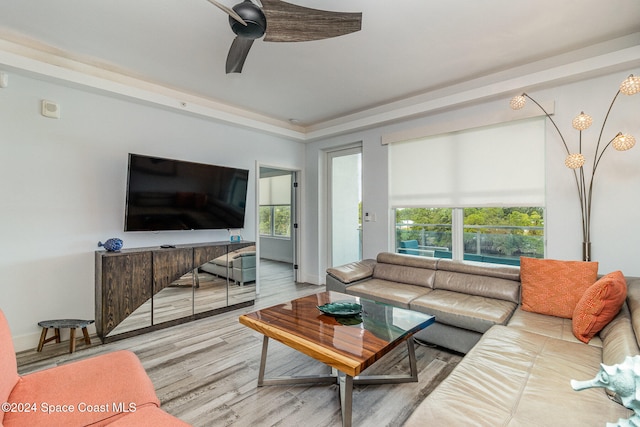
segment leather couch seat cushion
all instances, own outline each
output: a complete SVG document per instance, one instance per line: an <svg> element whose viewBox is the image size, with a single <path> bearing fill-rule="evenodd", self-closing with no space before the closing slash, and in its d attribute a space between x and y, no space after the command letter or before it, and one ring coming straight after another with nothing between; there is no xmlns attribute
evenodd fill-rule
<svg viewBox="0 0 640 427"><path fill-rule="evenodd" d="M574 336L572 328L572 319L563 318L525 311L519 307L508 322L508 326L554 338L577 343L581 342ZM603 343L597 335L588 343L590 345L601 348Z"/></svg>
<svg viewBox="0 0 640 427"><path fill-rule="evenodd" d="M576 392L570 386L570 379L584 380L593 378L598 371L601 357L601 349L581 343L568 342L510 327L496 326L489 330L453 371L415 410L405 425L409 427L429 425L440 426L457 426L468 425L471 419L476 426L525 426L554 427L566 425L579 426L602 426L630 416L632 412L624 407L612 403L601 389L592 389ZM563 412L562 407L570 409Z"/></svg>
<svg viewBox="0 0 640 427"><path fill-rule="evenodd" d="M512 302L490 298L436 289L428 294L413 300L410 304L411 309L436 316L437 322L461 328L483 333L493 326L506 324L516 308L516 304Z"/></svg>
<svg viewBox="0 0 640 427"><path fill-rule="evenodd" d="M347 288L347 293L353 295L368 299L371 299L404 308L409 308L409 303L413 300L421 296L426 295L432 292L431 288L415 285L410 285L403 283L378 279L372 279L364 282L355 284Z"/></svg>

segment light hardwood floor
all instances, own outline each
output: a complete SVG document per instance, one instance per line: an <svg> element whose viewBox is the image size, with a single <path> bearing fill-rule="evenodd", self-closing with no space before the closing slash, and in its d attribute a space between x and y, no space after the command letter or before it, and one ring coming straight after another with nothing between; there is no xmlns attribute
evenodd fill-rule
<svg viewBox="0 0 640 427"><path fill-rule="evenodd" d="M322 286L294 283L289 266L273 262L263 262L261 270L261 292L255 306L103 345L94 336L90 347L79 343L75 354L68 354L68 342L46 345L41 354L33 350L18 353L19 370L21 374L120 349L129 349L137 354L154 384L164 410L195 426L341 426L341 419L337 385L299 386L274 386L256 387L262 341L262 335L238 323L238 315L323 290ZM358 426L397 426L402 424L417 405L458 363L462 356L436 348L416 346L419 375L419 383L355 386L353 400L353 425ZM325 366L291 349L272 340L270 344L266 376L326 373ZM405 373L409 367L406 346L399 346L364 373Z"/></svg>

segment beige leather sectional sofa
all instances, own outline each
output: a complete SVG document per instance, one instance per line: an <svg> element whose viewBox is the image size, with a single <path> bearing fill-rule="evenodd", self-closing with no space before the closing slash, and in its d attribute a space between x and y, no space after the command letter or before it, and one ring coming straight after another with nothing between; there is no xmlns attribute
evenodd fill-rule
<svg viewBox="0 0 640 427"><path fill-rule="evenodd" d="M380 253L376 260L367 260L327 269L327 289L385 302L435 315L437 322L416 337L421 340L464 353L465 357L449 376L424 400L407 421L408 426L442 426L463 425L486 426L603 426L631 416L632 412L620 404L605 389L572 390L570 380L589 380L597 374L601 363L612 365L623 362L625 357L640 354L640 278L627 278L627 298L618 315L586 345L573 336L572 320L523 310L520 306L520 267L498 266L390 253Z"/></svg>

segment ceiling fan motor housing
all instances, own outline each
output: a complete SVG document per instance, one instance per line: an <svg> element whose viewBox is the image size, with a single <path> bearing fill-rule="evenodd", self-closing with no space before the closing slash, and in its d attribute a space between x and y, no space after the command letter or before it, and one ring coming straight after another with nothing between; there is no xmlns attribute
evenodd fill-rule
<svg viewBox="0 0 640 427"><path fill-rule="evenodd" d="M265 16L260 7L257 6L249 0L245 0L245 1L234 6L233 5L233 10L247 23L246 27L231 17L229 17L230 26L235 34L243 38L256 39L262 37L265 33L267 24Z"/></svg>

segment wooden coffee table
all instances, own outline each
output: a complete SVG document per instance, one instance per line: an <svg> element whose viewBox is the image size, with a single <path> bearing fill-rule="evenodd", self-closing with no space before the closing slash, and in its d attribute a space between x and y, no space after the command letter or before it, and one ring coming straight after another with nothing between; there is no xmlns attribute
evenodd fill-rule
<svg viewBox="0 0 640 427"><path fill-rule="evenodd" d="M258 386L285 384L339 383L343 426L351 426L353 384L369 384L417 382L418 378L415 352L412 335L435 322L434 316L348 295L330 291L312 295L240 316L239 322L264 335L258 381ZM264 378L269 338L274 339L333 368L331 374L323 375ZM403 342L407 343L409 357L410 373L406 375L391 375L361 376L361 372ZM341 318L323 314L316 306L337 301L352 301L361 304L363 308L361 316Z"/></svg>

